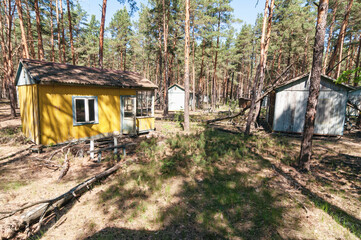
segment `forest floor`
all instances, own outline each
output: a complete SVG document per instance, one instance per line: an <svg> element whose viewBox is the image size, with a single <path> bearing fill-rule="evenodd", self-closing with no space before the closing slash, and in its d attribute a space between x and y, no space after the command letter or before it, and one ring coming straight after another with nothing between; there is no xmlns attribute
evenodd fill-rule
<svg viewBox="0 0 361 240"><path fill-rule="evenodd" d="M264 131L255 131L253 136L247 137L242 134L242 127L231 124L222 124L207 126L199 122L192 122L190 134L184 134L179 122L157 120L156 125L157 131L134 139L139 145L128 153L127 158L135 161L96 185L88 192L47 219L40 233L31 239L302 239L357 239L361 237L361 163L360 132L354 132L341 138L322 138L314 140L314 153L311 173L299 173L294 167L299 151L300 137L268 133ZM54 197L65 192L77 184L114 164L111 155L105 155L101 163L92 162L88 157L70 157L70 169L66 176L58 183L60 169L51 168L43 163L55 149L48 148L42 153L30 153L26 151L6 159L13 151L23 149L31 145L22 136L18 126L0 127L0 211L18 208L26 203ZM51 161L61 166L64 160L63 154L57 154ZM1 220L0 227L5 224L7 220ZM25 238L23 234L18 234L19 239Z"/></svg>

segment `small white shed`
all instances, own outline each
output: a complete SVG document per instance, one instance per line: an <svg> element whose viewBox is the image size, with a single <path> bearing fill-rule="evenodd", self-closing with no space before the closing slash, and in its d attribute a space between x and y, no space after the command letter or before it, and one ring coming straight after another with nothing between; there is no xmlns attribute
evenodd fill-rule
<svg viewBox="0 0 361 240"><path fill-rule="evenodd" d="M174 84L168 88L168 110L171 111L183 111L184 109L185 95L185 91L183 87L177 84ZM189 106L190 104L191 106L193 97L192 98L192 93L190 93L189 102Z"/></svg>
<svg viewBox="0 0 361 240"><path fill-rule="evenodd" d="M284 85L277 88L275 94L273 124L273 131L279 132L302 133L304 124L307 103L309 92L309 74L306 74L289 81ZM320 135L343 135L343 130L345 119L346 105L348 97L348 93L352 88L342 84L336 84L335 80L325 75L321 75L321 80L320 93L319 95L315 123L314 133Z"/></svg>

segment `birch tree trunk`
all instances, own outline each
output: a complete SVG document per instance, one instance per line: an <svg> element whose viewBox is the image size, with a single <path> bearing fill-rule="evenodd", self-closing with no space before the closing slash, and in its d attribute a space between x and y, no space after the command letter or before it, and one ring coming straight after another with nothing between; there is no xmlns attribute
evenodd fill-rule
<svg viewBox="0 0 361 240"><path fill-rule="evenodd" d="M312 140L314 129L314 125L319 94L322 68L322 59L324 47L324 42L326 27L326 23L328 8L328 4L329 0L320 0L318 7L318 13L317 22L313 52L313 60L310 79L310 85L309 94L306 111L305 118L299 161L298 165L301 170L308 171L310 170L310 165L312 150Z"/></svg>
<svg viewBox="0 0 361 240"><path fill-rule="evenodd" d="M189 34L190 28L190 14L189 12L190 0L186 0L185 3L185 72L184 76L185 90L184 114L184 131L188 132L190 128L189 125L190 125L189 120L189 63L190 39L190 32Z"/></svg>

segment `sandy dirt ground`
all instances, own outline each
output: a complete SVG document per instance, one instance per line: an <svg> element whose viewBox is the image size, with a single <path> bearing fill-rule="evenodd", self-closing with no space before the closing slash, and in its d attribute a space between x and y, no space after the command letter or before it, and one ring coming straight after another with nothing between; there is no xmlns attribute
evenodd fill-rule
<svg viewBox="0 0 361 240"><path fill-rule="evenodd" d="M268 161L271 165L261 168L255 159L249 159L250 163L232 162L232 167L237 174L246 174L252 176L245 183L245 189L252 188L252 195L265 188L271 191L270 197L275 199L271 207L275 209L282 209L278 226L273 226L269 233L263 233L261 239L359 239L341 224L342 220L331 214L333 209L338 209L343 215L350 217L361 224L361 149L359 143L361 138L357 132L338 139L334 138L325 138L314 141L314 161L312 174L299 174L292 166L299 149L300 137L282 136L260 132L255 136L271 140L276 144L265 147L249 146L250 151ZM179 215L191 218L197 213L195 222L201 226L205 225L202 215L182 192L195 184L203 187L204 177L201 173L193 176L179 174L162 180L157 179L157 174L151 161L141 162L143 155L136 150L130 150L127 159L133 159L135 163L120 170L115 174L93 186L91 190L47 218L41 231L34 239L173 239L177 238L188 239L208 239L207 235L187 220L177 219ZM58 181L64 162L64 152L60 152L51 159L52 167L46 162L58 147L44 149L44 153L35 153L27 150L11 156L15 152L28 148L30 143L0 143L0 212L21 207L26 203L54 197L63 193L88 178L112 166L115 162L110 155L104 155L101 163L94 162L87 156L79 157L76 150L70 158L70 168L65 177ZM213 216L215 222L219 220L219 228L227 230L218 233L223 235L210 235L228 239L247 239L247 237L238 237L231 234L237 231L249 231L255 223L249 220L253 212L248 212L246 203L243 210L246 214L243 221L239 221L230 229L221 211ZM157 133L155 134L160 145L181 133L181 126L176 122L156 121ZM5 107L0 106L0 128L12 128L20 125L20 120L11 118ZM220 125L216 127L231 131L239 131L234 127ZM143 136L136 139L139 145L150 136ZM0 229L8 223L10 219L0 220ZM173 154L170 149L164 149L164 156ZM227 172L227 168L220 163L219 170ZM197 194L192 194L190 198L198 198L202 191ZM25 239L26 235L18 234L17 239ZM202 127L194 126L195 132L201 131ZM236 207L229 210L229 215L236 211ZM258 198L254 201L264 201Z"/></svg>

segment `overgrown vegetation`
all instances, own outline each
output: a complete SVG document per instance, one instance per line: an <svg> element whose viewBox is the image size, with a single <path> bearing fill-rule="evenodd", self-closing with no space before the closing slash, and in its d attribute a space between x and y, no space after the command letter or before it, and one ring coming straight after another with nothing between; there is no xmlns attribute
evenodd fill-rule
<svg viewBox="0 0 361 240"><path fill-rule="evenodd" d="M275 239L281 239L278 231L284 227L283 214L294 208L302 210L303 205L297 202L285 206L281 203L293 201L282 189L271 187L275 174L271 174L272 170L272 163L263 155L273 155L279 161L289 165L294 164L295 158L292 154L295 147L287 137L277 135L247 136L240 134L231 134L211 129L207 129L187 135L176 134L164 141L159 142L154 138L148 139L140 144L137 154L141 162L130 169L125 175L119 176L115 184L109 187L100 197L99 204L117 203L118 209L112 218L121 218L131 222L141 220L162 228L156 232L148 231L138 231L131 233L138 237L175 238L231 238L257 239L265 237ZM321 202L311 197L309 202L331 216L339 224L345 227L358 236L360 230L358 224L347 219L345 212L334 213L335 206L325 200ZM297 230L301 221L294 215L292 221L286 222L287 226ZM106 237L110 238L120 233L124 233L124 229L111 229L106 232ZM89 239L98 239L103 233L99 232ZM159 211L154 212L154 205L161 206Z"/></svg>
<svg viewBox="0 0 361 240"><path fill-rule="evenodd" d="M266 179L254 177L250 174L258 175L268 165L266 161L255 160L255 154L248 151L247 142L257 142L255 137L245 137L241 135L231 135L214 130L208 130L186 136L178 134L159 145L155 137L142 142L138 150L138 155L143 161L135 170L119 178L116 185L113 185L101 195L100 203L115 201L122 212L120 217L126 217L127 221L131 221L135 217L146 213L150 198L155 195L162 194L165 198L165 202L173 202L175 197L185 200L163 210L153 221L168 228L172 226L184 225L184 231L173 236L190 238L200 234L205 237L217 238L241 236L245 238L256 238L268 236L278 237L274 228L280 224L283 209L274 203L280 198L263 183ZM170 193L171 181L180 177L188 179L182 185L180 191L175 194ZM165 230L159 237L171 237L174 233ZM237 168L250 166L254 172L240 171ZM237 225L246 223L242 230ZM264 144L261 138L259 144ZM127 203L131 198L131 203Z"/></svg>
<svg viewBox="0 0 361 240"><path fill-rule="evenodd" d="M13 144L15 143L20 144L24 144L30 141L22 134L21 127L6 127L0 129L0 144Z"/></svg>

